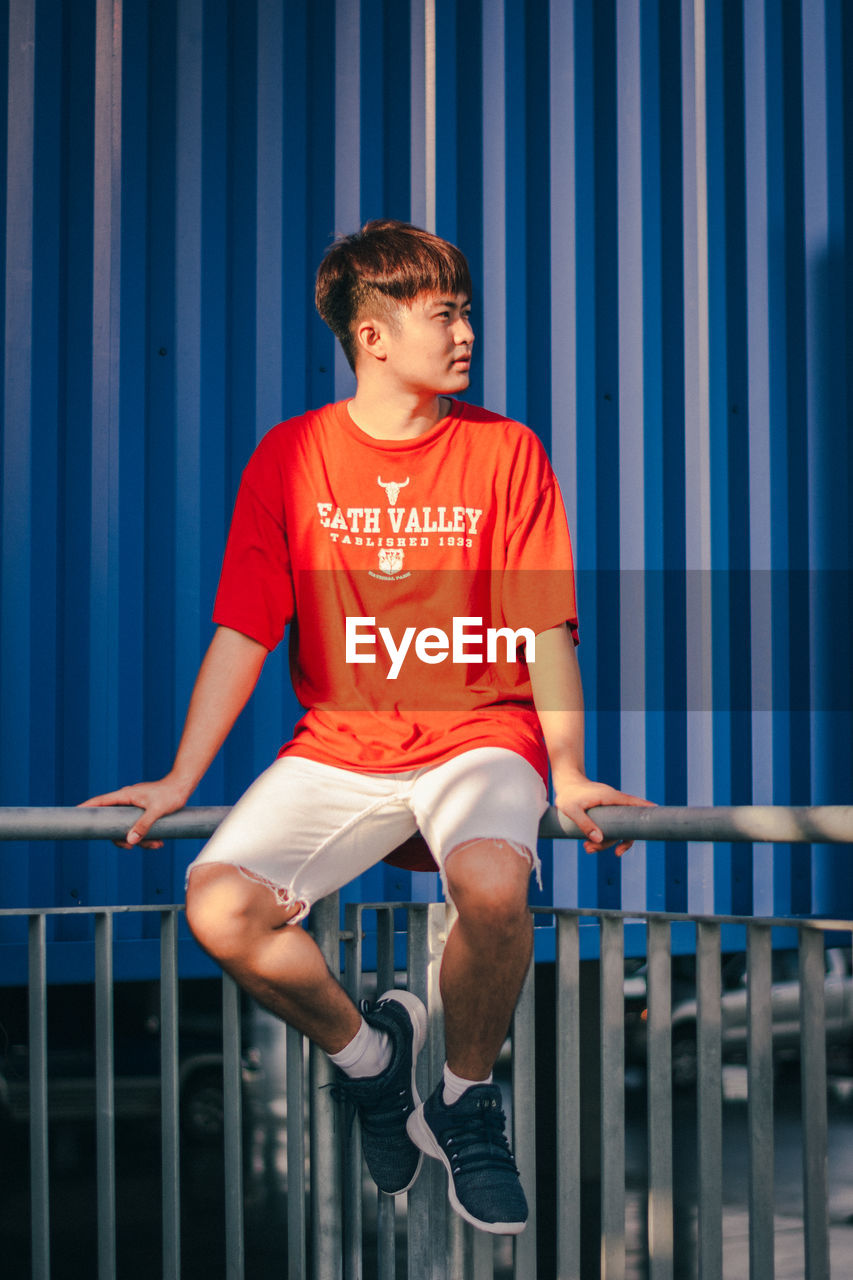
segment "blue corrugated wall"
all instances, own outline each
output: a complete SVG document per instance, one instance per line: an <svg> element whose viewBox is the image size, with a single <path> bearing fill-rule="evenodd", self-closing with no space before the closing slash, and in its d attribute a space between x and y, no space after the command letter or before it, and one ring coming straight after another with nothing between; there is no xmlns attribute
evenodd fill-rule
<svg viewBox="0 0 853 1280"><path fill-rule="evenodd" d="M470 397L528 421L546 440L562 481L576 544L591 772L670 804L847 802L851 789L851 265L845 220L853 175L853 9L839 0L315 0L4 0L0 7L4 278L0 803L61 804L167 768L202 651L228 518L240 471L257 438L279 418L348 393L350 374L310 304L314 268L333 234L383 213L431 224L467 251L475 274L479 356ZM565 842L549 861L546 894L559 902L725 911L835 911L853 904L850 850L653 845L593 860ZM2 905L173 900L181 891L187 845L144 856L75 844L0 849ZM229 803L274 754L296 715L281 655L268 662L258 693L196 796L199 803ZM435 882L381 868L355 888L368 897L432 896Z"/></svg>

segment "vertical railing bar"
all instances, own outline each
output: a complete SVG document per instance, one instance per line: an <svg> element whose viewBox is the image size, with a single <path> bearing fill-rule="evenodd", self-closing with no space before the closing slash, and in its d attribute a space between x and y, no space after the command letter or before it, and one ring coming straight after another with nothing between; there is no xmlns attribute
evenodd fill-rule
<svg viewBox="0 0 853 1280"><path fill-rule="evenodd" d="M29 917L28 971L29 1067L30 1103L30 1163L32 1280L49 1280L50 1270L49 1152L48 1147L47 1039L46 986L46 919L42 912Z"/></svg>
<svg viewBox="0 0 853 1280"><path fill-rule="evenodd" d="M306 1128L305 1123L305 1043L302 1035L294 1027L286 1026L286 1077L287 1129L286 1135L287 1179L288 1276L307 1276L306 1190L305 1185Z"/></svg>
<svg viewBox="0 0 853 1280"><path fill-rule="evenodd" d="M384 907L376 911L377 947L377 995L394 988L395 984L395 942L394 907Z"/></svg>
<svg viewBox="0 0 853 1280"><path fill-rule="evenodd" d="M397 1197L377 1192L377 1255L379 1280L395 1280L396 1272L396 1203Z"/></svg>
<svg viewBox="0 0 853 1280"><path fill-rule="evenodd" d="M114 1280L116 1256L115 1118L114 1077L113 955L112 912L100 911L95 916L95 1014L97 1217L98 1229L98 1280Z"/></svg>
<svg viewBox="0 0 853 1280"><path fill-rule="evenodd" d="M339 1280L342 1275L343 1243L342 1200L342 1164L338 1108L329 1086L334 1084L334 1068L327 1055L312 1043L309 1050L310 1078L310 1122L311 1144L310 1214L312 1249L312 1267L314 1280ZM340 977L340 948L339 895L334 893L315 904L311 915L313 934L327 965L335 977Z"/></svg>
<svg viewBox="0 0 853 1280"><path fill-rule="evenodd" d="M563 1280L576 1280L580 1275L580 1220L581 1202L579 1065L580 1061L579 1016L579 919L558 913L556 917L557 937L557 962L556 1029L557 1057L556 1067L557 1129L557 1275Z"/></svg>
<svg viewBox="0 0 853 1280"><path fill-rule="evenodd" d="M801 1069L801 1102L802 1110L805 1280L819 1280L830 1275L828 1224L828 1125L827 1108L824 939L818 930L800 927L799 942Z"/></svg>
<svg viewBox="0 0 853 1280"><path fill-rule="evenodd" d="M224 1140L226 1264L226 1280L243 1280L245 1263L243 1195L241 1052L240 989L229 975L222 975Z"/></svg>
<svg viewBox="0 0 853 1280"><path fill-rule="evenodd" d="M457 915L451 902L428 904L427 911L428 930L427 934L428 952L427 990L428 1038L425 1053L429 1066L430 1080L436 1084L441 1082L445 1060L445 1045L443 1007L440 990L440 973L445 943ZM426 1179L430 1198L430 1251L432 1280L454 1280L447 1268L448 1225L453 1211L450 1207L447 1194L447 1180L444 1167L437 1159L427 1159L421 1177Z"/></svg>
<svg viewBox="0 0 853 1280"><path fill-rule="evenodd" d="M696 924L697 978L697 1055L698 1067L697 1090L698 1167L698 1246L699 1280L718 1280L722 1273L722 1086L721 1063L721 937L719 925L701 921Z"/></svg>
<svg viewBox="0 0 853 1280"><path fill-rule="evenodd" d="M624 1280L626 1259L625 1240L625 1126L624 1103L624 940L623 925L620 920L603 917L601 923L601 1171L602 1280Z"/></svg>
<svg viewBox="0 0 853 1280"><path fill-rule="evenodd" d="M493 1280L494 1274L494 1237L489 1234L475 1229L467 1224L465 1235L466 1249L466 1269L463 1274L471 1280Z"/></svg>
<svg viewBox="0 0 853 1280"><path fill-rule="evenodd" d="M750 1280L772 1280L774 1273L774 1177L773 1088L771 977L772 939L770 928L752 923L747 930L747 1044L749 1187L748 1191Z"/></svg>
<svg viewBox="0 0 853 1280"><path fill-rule="evenodd" d="M466 1275L467 1258L470 1253L470 1246L468 1242L469 1225L455 1212L449 1211L447 1215L447 1228L445 1272L449 1280L453 1277Z"/></svg>
<svg viewBox="0 0 853 1280"><path fill-rule="evenodd" d="M440 963L448 926L447 909L441 902L410 907L408 972L410 988L426 1005L429 1025L427 1045L419 1060L417 1076L418 1089L422 1099L426 1097L432 1084L439 1083L444 1060L443 1016L439 988ZM447 1276L447 1216L448 1208L445 1171L439 1161L428 1159L417 1182L408 1195L409 1231L408 1280L444 1280Z"/></svg>
<svg viewBox="0 0 853 1280"><path fill-rule="evenodd" d="M519 1280L535 1280L537 1274L536 1117L535 1097L535 966L531 963L513 1016L511 1033L512 1059L513 1150L529 1206L529 1218L524 1232L513 1237L514 1276Z"/></svg>
<svg viewBox="0 0 853 1280"><path fill-rule="evenodd" d="M650 1280L672 1280L674 1259L672 1105L671 1020L671 934L668 922L649 921L647 925L647 1009L648 1152L648 1233Z"/></svg>
<svg viewBox="0 0 853 1280"><path fill-rule="evenodd" d="M360 1280L362 1272L363 1204L362 1199L362 1154L358 1120L346 1121L344 1130L342 1171L343 1187L343 1235L345 1280ZM346 938L344 945L344 986L353 1001L358 1005L362 994L363 908L358 903L346 903L344 911L344 923ZM376 1192L380 1201L385 1197Z"/></svg>
<svg viewBox="0 0 853 1280"><path fill-rule="evenodd" d="M429 1181L423 1169L417 1181L407 1196L407 1280L431 1279L430 1262ZM428 921L426 904L412 904L407 909L407 987L426 1004L428 999ZM422 1100L428 1095L430 1080L428 1056L425 1052L420 1055L416 1076L418 1092Z"/></svg>
<svg viewBox="0 0 853 1280"><path fill-rule="evenodd" d="M377 1259L379 1280L396 1280L396 1197L377 1192ZM395 958L394 907L377 909L376 916L377 950L377 995L393 988L395 984Z"/></svg>
<svg viewBox="0 0 853 1280"><path fill-rule="evenodd" d="M180 1182L179 1109L177 915L175 908L161 912L160 941L160 1033L162 1190L162 1251L164 1280L180 1280Z"/></svg>

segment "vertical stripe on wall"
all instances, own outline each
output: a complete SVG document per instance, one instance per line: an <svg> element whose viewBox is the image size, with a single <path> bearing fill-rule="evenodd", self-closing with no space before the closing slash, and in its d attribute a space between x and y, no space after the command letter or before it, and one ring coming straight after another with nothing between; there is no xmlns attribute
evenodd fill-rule
<svg viewBox="0 0 853 1280"><path fill-rule="evenodd" d="M32 689L32 581L38 569L30 561L32 506L31 472L33 443L30 430L33 369L34 148L35 136L35 0L9 0L9 73L7 85L5 280L3 396L4 417L2 511L2 576L0 580L0 642L3 646L0 673L4 723L0 741L0 777L5 805L15 803L15 796L31 794L32 783L29 703ZM3 880L19 900L29 897L30 887L23 849L14 845L2 851Z"/></svg>
<svg viewBox="0 0 853 1280"><path fill-rule="evenodd" d="M768 180L765 30L764 3L744 4L744 49L749 51L750 74L745 81L745 145L748 420L750 447L749 475L750 545L750 611L752 715L752 800L759 804L773 803L773 671L770 663L772 602L771 589L770 410L769 288L767 184ZM771 846L755 845L753 852L753 908L757 913L773 913L773 858Z"/></svg>
<svg viewBox="0 0 853 1280"><path fill-rule="evenodd" d="M687 741L688 803L697 804L712 791L713 732L712 717L711 651L714 622L711 605L709 411L707 138L705 104L705 25L704 0L682 0L682 66L684 242L685 432L686 550L686 641L690 658L687 668ZM688 868L688 908L696 913L714 910L714 847L697 843L691 846Z"/></svg>
<svg viewBox="0 0 853 1280"><path fill-rule="evenodd" d="M227 524L242 469L255 442L276 421L352 391L352 374L312 306L313 273L332 237L378 215L411 218L460 243L472 265L478 338L470 398L527 420L549 447L564 493L576 553L590 774L668 804L846 802L851 785L851 629L850 268L845 220L853 150L853 21L841 0L408 0L18 0L7 2L5 116L3 455L0 596L0 770L5 804L62 803L167 769L205 643ZM853 895L849 857L836 849L650 845L619 861L561 845L553 862L553 895L562 903L785 912L836 909ZM3 903L171 897L181 892L187 845L134 861L98 845L1 851ZM283 648L267 662L257 694L194 799L226 804L267 764L297 718ZM373 871L351 894L432 897L436 880Z"/></svg>
<svg viewBox="0 0 853 1280"><path fill-rule="evenodd" d="M840 4L827 0L803 14L802 27L806 374L808 427L809 549L809 577L810 729L814 799L819 802L849 786L853 764L850 739L851 671L835 663L836 635L851 635L849 525L844 519L850 474L850 446L846 410L847 400L843 280L845 250L843 185L831 175L844 174L841 121L843 41ZM811 868L811 910L832 913L839 883L850 896L853 876L845 851L826 846L814 850Z"/></svg>
<svg viewBox="0 0 853 1280"><path fill-rule="evenodd" d="M621 749L620 785L624 791L646 796L644 684L646 634L644 565L645 496L643 483L644 401L642 114L640 3L617 5L616 24L618 259L619 426L620 617L621 651L620 657ZM638 906L646 902L646 847L640 843L621 867L623 907Z"/></svg>
<svg viewBox="0 0 853 1280"><path fill-rule="evenodd" d="M506 157L505 6L508 0L494 0L483 5L482 14L482 240L483 263L482 274L483 307L482 334L479 340L483 370L484 395L487 404L497 412L507 412L507 329L506 306L507 302Z"/></svg>
<svg viewBox="0 0 853 1280"><path fill-rule="evenodd" d="M256 220L253 342L255 367L253 412L255 435L258 439L283 417L283 361L305 364L305 345L296 326L285 332L285 184L304 171L304 156L300 151L294 156L286 144L285 99L290 87L285 62L285 10L276 0L258 0L256 40L257 76L256 112L255 215ZM276 734L280 731L284 676L283 663L266 663L259 697L253 706L254 754L260 755L265 747L271 757ZM296 174L286 172L285 161L294 163ZM291 299L298 316L302 299ZM296 351L289 345L295 340Z"/></svg>
<svg viewBox="0 0 853 1280"><path fill-rule="evenodd" d="M577 544L577 439L576 332L575 117L574 100L575 84L574 7L550 0L549 9L549 169L551 286L550 291L551 406L551 459L561 485L572 541ZM554 859L553 886L555 900L574 901L578 896L579 845L569 842Z"/></svg>
<svg viewBox="0 0 853 1280"><path fill-rule="evenodd" d="M361 55L361 0L336 0L335 17L335 83L334 200L335 234L349 234L361 225L360 153L361 101L360 61ZM341 399L352 394L353 382L352 373L337 343L334 351L335 399Z"/></svg>
<svg viewBox="0 0 853 1280"><path fill-rule="evenodd" d="M116 0L98 0L96 11L92 275L92 339L91 570L89 608L90 778L104 777L118 754L119 726L118 720L119 652L117 621L120 615L120 561L122 537L120 466L122 439L120 412L121 357L120 297L121 293L122 71L122 11ZM90 882L95 898L110 901L115 891L113 867L93 850Z"/></svg>
<svg viewBox="0 0 853 1280"><path fill-rule="evenodd" d="M411 0L410 19L411 63L411 174L410 218L415 224L435 232L437 212L436 171L436 76L436 0Z"/></svg>

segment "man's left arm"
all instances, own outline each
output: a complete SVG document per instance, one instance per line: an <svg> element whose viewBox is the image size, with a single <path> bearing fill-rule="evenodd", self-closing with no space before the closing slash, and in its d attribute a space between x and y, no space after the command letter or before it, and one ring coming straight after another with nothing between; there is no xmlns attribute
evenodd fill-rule
<svg viewBox="0 0 853 1280"><path fill-rule="evenodd" d="M628 805L652 807L653 802L623 793L606 784L595 782L586 777L584 762L584 709L581 677L571 633L565 624L538 633L535 638L535 660L528 664L535 706L541 724L551 767L554 789L554 804L585 833L584 849L594 854L616 844L615 852L619 857L631 847L632 841L607 841L586 810L599 805Z"/></svg>

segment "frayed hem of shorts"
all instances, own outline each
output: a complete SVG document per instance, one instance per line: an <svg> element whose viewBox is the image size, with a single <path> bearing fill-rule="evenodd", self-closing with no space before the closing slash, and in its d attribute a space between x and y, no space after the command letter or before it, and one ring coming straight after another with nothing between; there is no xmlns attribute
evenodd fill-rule
<svg viewBox="0 0 853 1280"><path fill-rule="evenodd" d="M530 848L521 842L502 837L486 836L479 836L469 838L454 846L442 860L439 868L442 886L445 898L450 901L446 875L446 862L451 855L471 845L486 840L496 844L507 846L529 863L531 870L535 875L539 891L543 890L541 861L536 850Z"/></svg>
<svg viewBox="0 0 853 1280"><path fill-rule="evenodd" d="M213 859L201 865L218 865L236 867L242 876L251 881L257 883L270 890L274 896L276 902L280 907L285 908L296 906L298 910L286 921L285 925L298 924L308 916L312 905L296 897L290 889L245 866L224 860L217 864ZM187 869L185 880L185 890L188 886L191 873L197 864L193 862Z"/></svg>
<svg viewBox="0 0 853 1280"><path fill-rule="evenodd" d="M246 879L264 886L272 892L278 905L284 908L297 906L298 910L285 923L289 925L296 925L306 918L310 911L310 905L303 900L296 897L290 889L273 881L259 873L247 867L238 864L237 869Z"/></svg>

